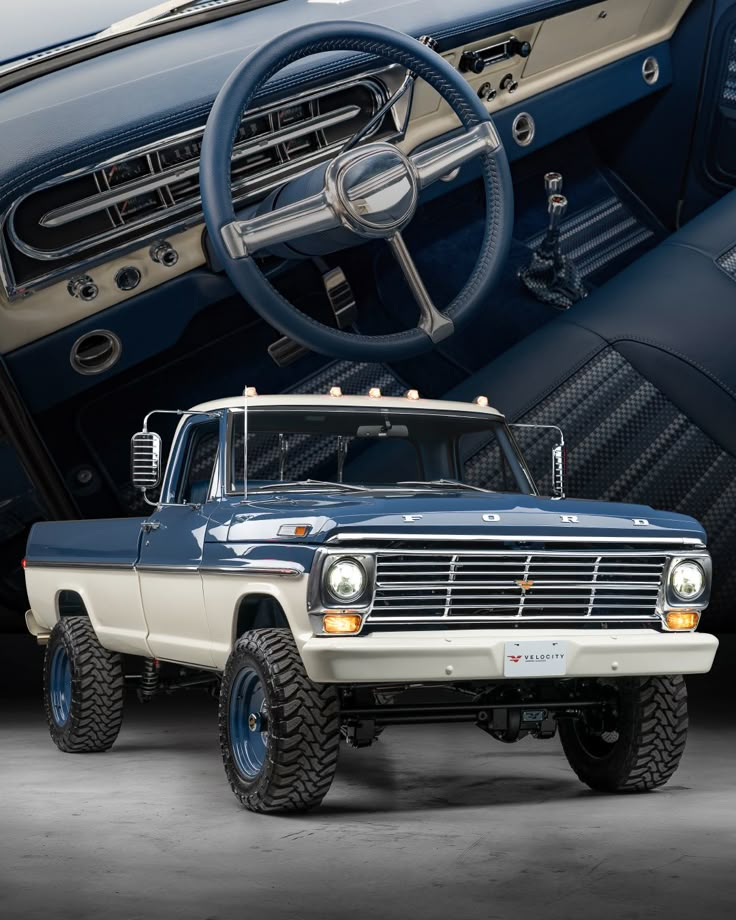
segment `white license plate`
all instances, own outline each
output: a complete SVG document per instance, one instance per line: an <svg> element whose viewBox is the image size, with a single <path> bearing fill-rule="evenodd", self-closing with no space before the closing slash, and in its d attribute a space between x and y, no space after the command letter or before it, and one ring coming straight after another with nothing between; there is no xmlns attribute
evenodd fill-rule
<svg viewBox="0 0 736 920"><path fill-rule="evenodd" d="M545 640L541 641L527 640L529 641L505 642L504 671L504 677L539 677L562 676L566 675L567 655L567 643L555 640Z"/></svg>

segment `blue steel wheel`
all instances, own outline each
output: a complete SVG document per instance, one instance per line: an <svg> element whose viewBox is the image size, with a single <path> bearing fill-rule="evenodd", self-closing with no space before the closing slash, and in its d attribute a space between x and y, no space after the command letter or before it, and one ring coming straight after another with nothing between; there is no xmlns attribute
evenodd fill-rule
<svg viewBox="0 0 736 920"><path fill-rule="evenodd" d="M229 737L234 762L240 773L249 779L257 777L264 765L268 749L267 707L263 685L258 674L254 669L245 667L236 676L231 689L229 705Z"/></svg>
<svg viewBox="0 0 736 920"><path fill-rule="evenodd" d="M51 659L49 695L52 716L57 725L61 727L65 725L69 718L71 709L72 679L71 663L66 648L60 644L55 650Z"/></svg>
<svg viewBox="0 0 736 920"><path fill-rule="evenodd" d="M124 688L124 676L121 656L104 648L99 642L91 623L85 615L62 618L53 628L46 651L44 667L44 693L47 722L52 739L58 748L67 753L89 753L107 751L117 738L122 721Z"/></svg>
<svg viewBox="0 0 736 920"><path fill-rule="evenodd" d="M315 684L309 679L290 630L282 628L249 630L235 643L222 676L219 712L220 745L226 776L235 795L245 808L258 813L305 811L318 805L330 787L336 767L340 740L338 695L335 686Z"/></svg>

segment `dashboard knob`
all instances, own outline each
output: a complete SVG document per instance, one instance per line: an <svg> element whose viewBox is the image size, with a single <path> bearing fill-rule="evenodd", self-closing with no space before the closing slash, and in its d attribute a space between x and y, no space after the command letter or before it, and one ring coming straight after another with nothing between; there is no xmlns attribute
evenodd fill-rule
<svg viewBox="0 0 736 920"><path fill-rule="evenodd" d="M171 245L168 241L160 241L152 246L150 250L150 256L153 261L167 267L172 267L179 261L179 254Z"/></svg>
<svg viewBox="0 0 736 920"><path fill-rule="evenodd" d="M471 72L475 74L481 74L485 67L485 61L479 52L475 51L465 51L461 57L460 64L460 70L463 72Z"/></svg>
<svg viewBox="0 0 736 920"><path fill-rule="evenodd" d="M531 43L528 41L522 41L513 37L509 43L509 51L511 55L517 55L523 58L527 58L531 52Z"/></svg>
<svg viewBox="0 0 736 920"><path fill-rule="evenodd" d="M67 290L71 296L86 302L92 301L97 297L99 290L97 285L89 275L81 275L70 280L67 286Z"/></svg>
<svg viewBox="0 0 736 920"><path fill-rule="evenodd" d="M130 291L136 288L139 284L141 280L141 273L139 269L134 266L125 266L118 271L115 276L115 283L119 290L124 291Z"/></svg>
<svg viewBox="0 0 736 920"><path fill-rule="evenodd" d="M503 77L500 83L500 89L508 91L510 93L514 93L518 87L518 81L514 79L513 75L509 73Z"/></svg>

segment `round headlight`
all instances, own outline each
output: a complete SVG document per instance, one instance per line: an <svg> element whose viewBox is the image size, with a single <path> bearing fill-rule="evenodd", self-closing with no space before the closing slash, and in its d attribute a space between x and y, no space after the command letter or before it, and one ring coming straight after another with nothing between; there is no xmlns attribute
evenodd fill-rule
<svg viewBox="0 0 736 920"><path fill-rule="evenodd" d="M674 566L670 574L670 584L676 596L685 601L693 600L701 594L705 586L705 575L701 566L693 561L683 561Z"/></svg>
<svg viewBox="0 0 736 920"><path fill-rule="evenodd" d="M327 574L327 586L332 596L342 601L349 601L353 600L362 594L366 586L366 574L364 569L357 561L350 559L344 559L332 564Z"/></svg>

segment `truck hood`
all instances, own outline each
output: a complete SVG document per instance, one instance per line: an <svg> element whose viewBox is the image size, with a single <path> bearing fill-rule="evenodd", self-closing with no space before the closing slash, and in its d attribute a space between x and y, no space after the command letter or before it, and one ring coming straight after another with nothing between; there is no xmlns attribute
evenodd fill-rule
<svg viewBox="0 0 736 920"><path fill-rule="evenodd" d="M309 524L312 531L299 542L322 543L332 539L348 540L359 535L385 539L420 535L486 537L502 534L514 539L566 538L574 540L593 540L604 537L629 537L633 540L682 539L705 541L705 532L698 522L688 516L655 510L643 505L575 500L557 500L517 494L487 494L458 491L415 494L369 494L327 495L323 493L275 496L252 501L234 516L227 529L218 527L221 537L236 542L280 539L279 528L284 524Z"/></svg>

